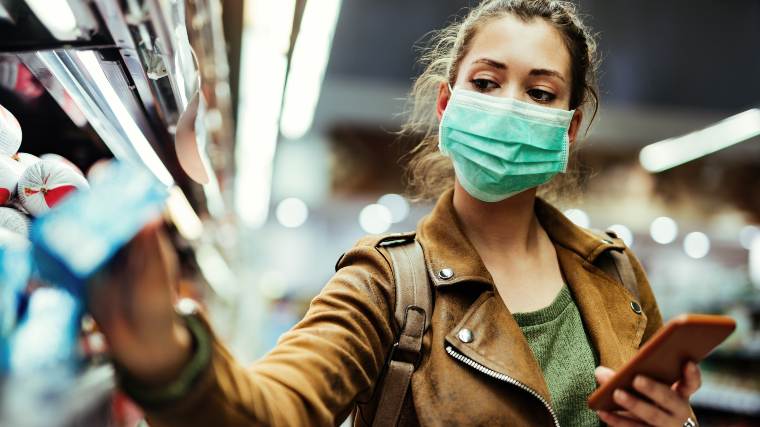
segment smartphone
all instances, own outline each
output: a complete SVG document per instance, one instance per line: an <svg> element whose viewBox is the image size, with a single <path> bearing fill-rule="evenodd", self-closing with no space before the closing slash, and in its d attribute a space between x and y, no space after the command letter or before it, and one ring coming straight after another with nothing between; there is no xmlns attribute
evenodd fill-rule
<svg viewBox="0 0 760 427"><path fill-rule="evenodd" d="M588 406L594 410L612 411L621 409L613 400L613 391L619 388L634 392L632 384L635 377L640 374L669 385L681 379L684 364L690 361L699 362L732 333L736 326L735 321L730 317L718 315L684 314L673 318L643 345L636 355L607 382L588 397Z"/></svg>

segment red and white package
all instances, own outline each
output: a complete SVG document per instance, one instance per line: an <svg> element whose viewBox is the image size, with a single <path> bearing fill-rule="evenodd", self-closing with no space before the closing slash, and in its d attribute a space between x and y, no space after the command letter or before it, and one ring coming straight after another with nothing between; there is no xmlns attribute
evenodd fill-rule
<svg viewBox="0 0 760 427"><path fill-rule="evenodd" d="M17 162L0 154L0 205L7 205L11 203L16 193L17 185L23 171L22 166Z"/></svg>
<svg viewBox="0 0 760 427"><path fill-rule="evenodd" d="M33 216L40 216L56 205L72 192L90 188L87 180L80 174L64 163L48 160L41 160L25 170L18 183L18 196L24 208Z"/></svg>
<svg viewBox="0 0 760 427"><path fill-rule="evenodd" d="M29 237L30 221L28 217L22 213L12 208L6 207L0 207L0 228L8 230L27 238Z"/></svg>
<svg viewBox="0 0 760 427"><path fill-rule="evenodd" d="M84 176L84 174L74 163L70 161L66 158L60 155L52 153L43 154L43 155L38 158L41 160L49 160L61 162L66 164L69 166L81 175Z"/></svg>
<svg viewBox="0 0 760 427"><path fill-rule="evenodd" d="M21 166L22 170L24 170L36 163L41 159L31 154L19 152L13 155L12 158L14 160Z"/></svg>
<svg viewBox="0 0 760 427"><path fill-rule="evenodd" d="M1 106L0 107L0 154L10 156L15 154L19 150L22 139L22 131L20 125L16 119L8 110Z"/></svg>

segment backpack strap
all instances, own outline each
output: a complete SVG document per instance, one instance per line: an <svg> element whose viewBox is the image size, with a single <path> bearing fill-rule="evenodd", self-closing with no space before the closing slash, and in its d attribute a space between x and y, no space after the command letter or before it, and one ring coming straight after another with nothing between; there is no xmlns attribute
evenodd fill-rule
<svg viewBox="0 0 760 427"><path fill-rule="evenodd" d="M396 295L394 316L398 326L399 334L387 360L387 365L381 386L378 405L374 416L373 427L396 426L408 391L412 375L422 356L422 343L424 334L429 326L432 309L432 296L427 274L425 260L421 246L411 234L411 239L404 238L398 239L383 239L378 245L385 248L389 254L394 276Z"/></svg>
<svg viewBox="0 0 760 427"><path fill-rule="evenodd" d="M622 249L614 248L603 253L595 264L609 275L614 278L639 301L641 300L634 269L630 260L626 253ZM594 234L598 235L604 240L621 240L614 232L610 231L604 232L593 230Z"/></svg>

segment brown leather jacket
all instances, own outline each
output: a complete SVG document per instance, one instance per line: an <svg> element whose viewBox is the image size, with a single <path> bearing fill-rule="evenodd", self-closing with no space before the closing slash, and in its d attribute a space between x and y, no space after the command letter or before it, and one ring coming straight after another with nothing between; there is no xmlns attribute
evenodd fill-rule
<svg viewBox="0 0 760 427"><path fill-rule="evenodd" d="M377 246L378 236L363 238L339 260L337 272L313 301L305 317L285 335L268 355L247 368L238 364L220 342L214 338L210 363L190 391L177 400L158 406L146 405L151 426L326 426L339 424L358 403L369 401L397 332L393 317L395 290L387 254ZM424 338L423 359L412 377L411 391L404 405L400 425L447 426L554 426L547 386L521 330L497 294L492 279L457 220L450 191L442 196L432 212L418 223L417 240L423 245L435 303L430 327ZM616 369L622 366L663 322L645 274L635 256L625 249L633 264L639 287L641 310L628 291L594 264L602 252L624 246L617 240L603 240L567 220L563 214L538 198L534 212L554 243L563 275L576 301L600 364ZM372 408L365 408L355 418L358 425L371 424ZM470 328L475 339L465 344L455 337L461 328ZM449 279L437 273L446 267L455 273Z"/></svg>

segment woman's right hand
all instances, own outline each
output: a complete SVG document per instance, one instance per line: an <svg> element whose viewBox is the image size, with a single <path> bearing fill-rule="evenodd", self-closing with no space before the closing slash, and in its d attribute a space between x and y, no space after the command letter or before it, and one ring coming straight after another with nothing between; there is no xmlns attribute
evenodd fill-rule
<svg viewBox="0 0 760 427"><path fill-rule="evenodd" d="M107 340L112 358L135 379L146 385L160 385L176 377L190 358L192 343L189 331L174 310L174 288L178 279L178 262L173 248L160 223L154 223L144 229L88 285L88 308Z"/></svg>

